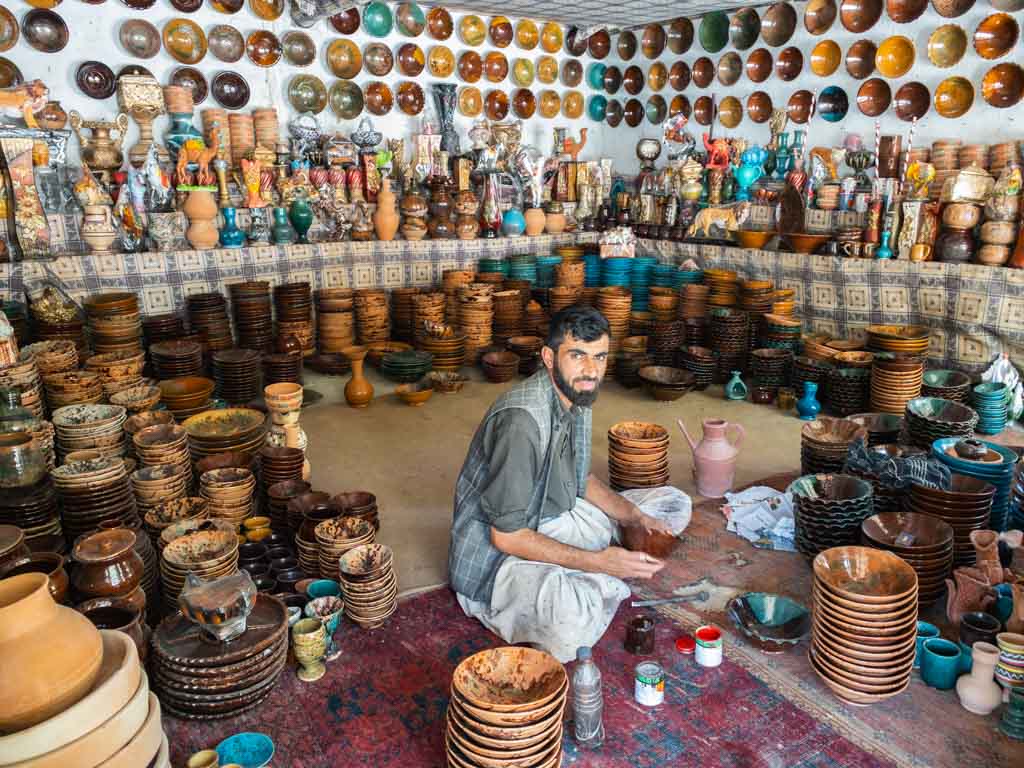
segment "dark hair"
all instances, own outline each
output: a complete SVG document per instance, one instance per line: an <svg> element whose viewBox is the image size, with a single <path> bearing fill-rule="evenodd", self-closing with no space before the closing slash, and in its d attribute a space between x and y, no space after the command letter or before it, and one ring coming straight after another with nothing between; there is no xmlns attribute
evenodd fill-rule
<svg viewBox="0 0 1024 768"><path fill-rule="evenodd" d="M595 307L576 304L562 309L551 318L546 346L557 352L567 335L571 334L575 338L584 342L595 342L603 336L610 335L610 328L607 320Z"/></svg>

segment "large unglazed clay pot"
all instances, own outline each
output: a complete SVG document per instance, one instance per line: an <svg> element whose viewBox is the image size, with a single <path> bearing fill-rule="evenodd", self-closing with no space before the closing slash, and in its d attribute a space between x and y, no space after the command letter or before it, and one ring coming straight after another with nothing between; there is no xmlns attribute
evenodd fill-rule
<svg viewBox="0 0 1024 768"><path fill-rule="evenodd" d="M31 573L0 580L0 673L0 732L16 731L39 723L71 706L88 692L99 674L103 653L101 636L98 629L84 616L73 610L56 604L49 590L49 581L44 573Z"/></svg>
<svg viewBox="0 0 1024 768"><path fill-rule="evenodd" d="M373 215L373 221L377 239L383 241L392 241L398 231L399 219L395 206L395 196L390 187L390 182L389 178L384 178L378 195L377 208Z"/></svg>
<svg viewBox="0 0 1024 768"><path fill-rule="evenodd" d="M190 191L182 210L190 221L186 234L186 238L194 249L208 249L216 247L219 242L219 233L216 223L216 218L219 211L216 200L212 192L201 189Z"/></svg>

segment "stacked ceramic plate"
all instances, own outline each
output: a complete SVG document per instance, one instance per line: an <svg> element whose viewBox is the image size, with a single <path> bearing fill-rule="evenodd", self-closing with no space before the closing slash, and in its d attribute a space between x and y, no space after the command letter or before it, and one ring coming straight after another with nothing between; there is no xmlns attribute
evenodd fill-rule
<svg viewBox="0 0 1024 768"><path fill-rule="evenodd" d="M76 346L73 341L65 340L39 341L24 347L18 359L26 362L33 359L40 375L46 375L55 373L72 372L78 370L79 360Z"/></svg>
<svg viewBox="0 0 1024 768"><path fill-rule="evenodd" d="M907 507L909 511L937 518L952 526L954 541L953 568L976 563L976 553L970 539L971 531L988 529L993 498L996 490L995 486L980 478L955 473L951 474L951 487L947 490L934 489L919 485L912 486Z"/></svg>
<svg viewBox="0 0 1024 768"><path fill-rule="evenodd" d="M216 395L230 404L246 404L258 397L260 380L259 376L260 356L255 350L231 349L215 352L212 357L212 364Z"/></svg>
<svg viewBox="0 0 1024 768"><path fill-rule="evenodd" d="M783 349L765 348L754 350L751 354L750 362L751 370L756 384L767 387L779 387L788 385L793 359L793 355L791 351Z"/></svg>
<svg viewBox="0 0 1024 768"><path fill-rule="evenodd" d="M266 445L260 450L261 476L263 494L274 484L290 480L302 480L303 468L305 460L304 453L301 449Z"/></svg>
<svg viewBox="0 0 1024 768"><path fill-rule="evenodd" d="M569 681L563 666L552 656L542 651L524 647L499 647L474 654L461 662L454 672L447 716L446 746L448 766L480 768L511 766L554 768L560 764L562 756L563 720Z"/></svg>
<svg viewBox="0 0 1024 768"><path fill-rule="evenodd" d="M269 695L278 676L288 661L288 613L284 603L269 594L257 593L253 607L247 618L247 628L240 636L225 642L215 641L180 613L169 616L153 632L151 662L153 685L166 711L177 717L189 719L213 719L233 716L256 707Z"/></svg>
<svg viewBox="0 0 1024 768"><path fill-rule="evenodd" d="M1007 406L1013 392L1003 382L985 382L974 387L972 391L972 404L979 418L976 429L979 434L993 435L1001 433L1007 424Z"/></svg>
<svg viewBox="0 0 1024 768"><path fill-rule="evenodd" d="M869 351L878 352L888 352L903 355L911 355L922 356L928 353L930 337L930 331L928 327L920 325L901 326L889 325L872 325L867 327L867 347Z"/></svg>
<svg viewBox="0 0 1024 768"><path fill-rule="evenodd" d="M436 336L425 333L417 334L416 348L433 355L432 369L439 371L457 371L464 365L466 357L466 337L462 334L453 334L449 336Z"/></svg>
<svg viewBox="0 0 1024 768"><path fill-rule="evenodd" d="M87 359L85 363L85 369L100 374L105 393L109 396L113 394L138 385L142 382L142 373L145 362L145 354L141 351L123 351L95 355Z"/></svg>
<svg viewBox="0 0 1024 768"><path fill-rule="evenodd" d="M73 371L60 373L42 374L42 379L46 402L51 411L64 406L79 404L91 404L100 402L104 396L102 377L98 373L86 371Z"/></svg>
<svg viewBox="0 0 1024 768"><path fill-rule="evenodd" d="M27 544L35 551L53 551L39 548L37 544L57 540L62 532L57 497L52 480L47 475L43 479L33 485L13 488L5 488L4 493L0 495L0 525L18 526L23 533Z"/></svg>
<svg viewBox="0 0 1024 768"><path fill-rule="evenodd" d="M961 441L956 438L945 438L936 441L931 448L932 454L955 472L982 479L994 485L996 489L992 501L991 512L987 527L997 531L1006 530L1009 507L1010 493L1016 465L1019 461L1018 455L1012 450L993 443L979 440L971 441Z"/></svg>
<svg viewBox="0 0 1024 768"><path fill-rule="evenodd" d="M110 292L90 295L85 301L84 305L93 349L99 353L141 350L142 325L140 319L137 294L128 292Z"/></svg>
<svg viewBox="0 0 1024 768"><path fill-rule="evenodd" d="M918 580L913 568L893 553L859 546L844 546L826 550L814 558L812 642L808 654L812 666L821 679L840 699L855 704L871 704L894 696L907 688L914 662L918 612Z"/></svg>
<svg viewBox="0 0 1024 768"><path fill-rule="evenodd" d="M763 330L761 337L762 345L769 348L786 349L795 355L800 350L802 329L802 323L800 319L776 313L771 313L763 316L762 326Z"/></svg>
<svg viewBox="0 0 1024 768"><path fill-rule="evenodd" d="M734 306L739 300L739 285L737 272L731 270L717 269L704 269L704 284L708 286L710 290L708 300L710 304L718 306Z"/></svg>
<svg viewBox="0 0 1024 768"><path fill-rule="evenodd" d="M388 295L384 289L359 289L354 292L354 301L357 335L360 344L365 344L377 341L387 341L391 335Z"/></svg>
<svg viewBox="0 0 1024 768"><path fill-rule="evenodd" d="M610 427L608 435L609 477L612 488L618 491L634 488L653 487L667 484L669 477L669 460L668 455L670 440L668 431L660 425L641 422L620 422Z"/></svg>
<svg viewBox="0 0 1024 768"><path fill-rule="evenodd" d="M146 521L153 511L186 496L190 487L192 476L190 469L173 464L158 464L143 467L131 473L131 481L138 514Z"/></svg>
<svg viewBox="0 0 1024 768"><path fill-rule="evenodd" d="M190 497L186 496L162 504L147 512L143 521L145 531L149 536L155 548L160 549L160 537L163 531L175 523L187 520L201 520L209 518L209 514L206 500L200 497Z"/></svg>
<svg viewBox="0 0 1024 768"><path fill-rule="evenodd" d="M365 544L349 550L338 560L346 615L366 630L382 626L386 619L397 610L397 579L394 572L392 550L384 544Z"/></svg>
<svg viewBox="0 0 1024 768"><path fill-rule="evenodd" d="M164 607L169 614L178 610L178 597L184 585L186 573L192 573L205 582L237 571L239 541L233 530L226 531L208 524L218 521L205 520L201 521L193 520L188 522L197 524L195 529L176 538L165 545L161 554L160 568ZM209 530L202 530L203 525L210 526Z"/></svg>
<svg viewBox="0 0 1024 768"><path fill-rule="evenodd" d="M894 358L877 355L871 370L871 406L874 411L893 413L903 413L907 402L920 396L924 365L919 358Z"/></svg>
<svg viewBox="0 0 1024 768"><path fill-rule="evenodd" d="M151 345L149 351L155 377L162 380L190 376L200 376L203 368L203 352L202 347L198 342L173 340L161 342Z"/></svg>
<svg viewBox="0 0 1024 768"><path fill-rule="evenodd" d="M45 407L42 381L33 355L22 348L19 354L19 361L13 365L0 368L0 387L15 389L19 391L21 404L35 415L39 419L45 418Z"/></svg>
<svg viewBox="0 0 1024 768"><path fill-rule="evenodd" d="M189 295L187 300L189 324L193 331L201 334L208 351L214 351L231 348L233 344L231 328L227 313L227 301L221 293L216 292Z"/></svg>
<svg viewBox="0 0 1024 768"><path fill-rule="evenodd" d="M353 311L353 290L346 288L326 288L316 291L318 329L317 338L320 352L324 354L340 353L344 348L355 344L355 321Z"/></svg>
<svg viewBox="0 0 1024 768"><path fill-rule="evenodd" d="M210 517L227 520L239 527L244 520L252 515L256 478L248 468L224 468L206 471L200 478L200 496L207 500Z"/></svg>
<svg viewBox="0 0 1024 768"><path fill-rule="evenodd" d="M99 527L100 523L108 521L133 526L138 522L134 498L123 459L111 457L71 462L57 467L51 474L61 507L63 533L71 543L81 535L92 531Z"/></svg>
<svg viewBox="0 0 1024 768"><path fill-rule="evenodd" d="M182 473L187 475L191 488L192 470L191 459L188 447L188 435L184 427L179 425L154 425L141 430L134 435L133 440L136 455L142 466L151 466L167 464L177 467Z"/></svg>
<svg viewBox="0 0 1024 768"><path fill-rule="evenodd" d="M129 456L134 457L134 435L146 427L157 425L171 425L175 423L174 415L165 409L157 411L146 411L131 415L126 420L123 426L126 437L126 446Z"/></svg>
<svg viewBox="0 0 1024 768"><path fill-rule="evenodd" d="M188 433L190 451L195 462L217 453L232 452L242 452L255 453L263 446L266 435L266 416L260 411L242 408L228 408L203 412L186 420L182 425Z"/></svg>
<svg viewBox="0 0 1024 768"><path fill-rule="evenodd" d="M963 372L950 370L929 370L924 373L923 378L921 395L927 397L936 397L967 404L970 398L971 380L969 376Z"/></svg>
<svg viewBox="0 0 1024 768"><path fill-rule="evenodd" d="M935 440L948 437L965 438L971 437L978 422L978 414L968 406L949 400L934 398L919 397L907 402L904 416L906 431L906 439L902 442L908 442L922 449L928 449Z"/></svg>
<svg viewBox="0 0 1024 768"><path fill-rule="evenodd" d="M844 468L849 447L858 439L867 440L867 431L857 423L846 419L819 416L816 420L805 424L801 430L801 466L803 474L839 472Z"/></svg>
<svg viewBox="0 0 1024 768"><path fill-rule="evenodd" d="M270 517L272 529L276 532L288 532L287 513L287 505L290 500L311 491L311 485L307 482L300 480L287 480L269 486L266 490L267 503L266 514Z"/></svg>
<svg viewBox="0 0 1024 768"><path fill-rule="evenodd" d="M614 373L615 355L619 350L622 340L629 335L629 328L632 299L629 289L621 286L606 286L599 289L596 307L609 323L610 333L610 350L608 370ZM612 260L606 259L606 265ZM528 315L530 311L529 305L527 311Z"/></svg>
<svg viewBox="0 0 1024 768"><path fill-rule="evenodd" d="M269 352L273 345L274 338L269 281L251 281L229 285L234 322L238 337L239 348L251 349L261 352Z"/></svg>
<svg viewBox="0 0 1024 768"><path fill-rule="evenodd" d="M830 372L825 399L830 412L837 416L844 417L850 414L861 412L868 406L870 398L870 370L863 368L835 368Z"/></svg>
<svg viewBox="0 0 1024 768"><path fill-rule="evenodd" d="M161 398L161 390L157 386L143 383L136 386L127 387L109 395L109 400L111 404L125 407L128 413L133 414L152 410L159 402Z"/></svg>
<svg viewBox="0 0 1024 768"><path fill-rule="evenodd" d="M867 481L850 475L817 474L800 477L789 486L788 491L793 494L794 506L795 538L797 549L809 559L827 548L858 543L860 536L860 527L863 520L874 514L872 485Z"/></svg>
<svg viewBox="0 0 1024 768"><path fill-rule="evenodd" d="M743 311L724 307L711 310L710 347L718 353L717 380L722 381L727 380L732 370L746 370L750 338L748 314Z"/></svg>
<svg viewBox="0 0 1024 768"><path fill-rule="evenodd" d="M717 353L710 349L700 346L687 346L678 351L676 358L676 365L694 374L694 389L703 390L712 383L717 367Z"/></svg>
<svg viewBox="0 0 1024 768"><path fill-rule="evenodd" d="M62 461L67 454L73 451L94 450L105 456L120 457L125 456L127 448L123 426L127 418L126 409L120 406L96 404L63 406L52 413L52 420L55 430L55 439L58 458Z"/></svg>
<svg viewBox="0 0 1024 768"><path fill-rule="evenodd" d="M883 413L858 413L846 417L848 421L853 421L867 430L867 446L884 445L896 443L899 438L902 429L903 421L902 415Z"/></svg>
<svg viewBox="0 0 1024 768"><path fill-rule="evenodd" d="M276 383L302 383L303 357L302 352L262 354L263 374L263 384L268 385Z"/></svg>
<svg viewBox="0 0 1024 768"><path fill-rule="evenodd" d="M685 323L681 320L674 320L666 322L653 322L649 339L648 351L655 357L656 364L670 366L674 363L676 351L682 346L685 340Z"/></svg>
<svg viewBox="0 0 1024 768"><path fill-rule="evenodd" d="M378 532L380 527L379 514L376 496L372 493L365 491L350 491L337 494L331 498L331 502L340 512L341 516L358 518L369 522Z"/></svg>
<svg viewBox="0 0 1024 768"><path fill-rule="evenodd" d="M369 522L352 517L341 517L320 522L315 528L315 534L318 545L319 573L321 578L339 580L339 558L348 551L358 546L374 543L375 529Z"/></svg>
<svg viewBox="0 0 1024 768"><path fill-rule="evenodd" d="M519 357L519 374L528 376L536 371L540 361L540 352L545 343L543 338L536 336L519 335L510 337L507 341L508 350ZM437 368L435 359L435 369Z"/></svg>
<svg viewBox="0 0 1024 768"><path fill-rule="evenodd" d="M417 381L431 370L433 357L431 353L420 350L406 350L386 354L381 361L380 369L382 374L397 382L410 383Z"/></svg>
<svg viewBox="0 0 1024 768"><path fill-rule="evenodd" d="M792 386L798 397L804 393L804 383L809 381L818 384L820 397L827 397L826 387L830 372L834 366L829 362L807 356L798 356L794 358L791 376Z"/></svg>
<svg viewBox="0 0 1024 768"><path fill-rule="evenodd" d="M918 601L923 604L931 604L945 593L945 581L950 575L953 566L954 546L954 531L950 525L939 518L922 514L898 512L876 514L863 521L861 527L862 543L866 546L891 551L912 566L918 577Z"/></svg>

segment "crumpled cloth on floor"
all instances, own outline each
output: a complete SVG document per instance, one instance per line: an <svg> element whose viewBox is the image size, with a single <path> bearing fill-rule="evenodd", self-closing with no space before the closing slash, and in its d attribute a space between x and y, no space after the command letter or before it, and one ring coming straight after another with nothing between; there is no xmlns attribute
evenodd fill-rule
<svg viewBox="0 0 1024 768"><path fill-rule="evenodd" d="M926 452L915 455L897 458L869 449L861 438L857 440L849 446L845 467L864 475L876 478L884 486L889 488L908 489L913 485L921 485L925 487L947 490L951 487L951 472L950 468Z"/></svg>
<svg viewBox="0 0 1024 768"><path fill-rule="evenodd" d="M756 486L737 493L725 493L726 503L721 509L727 520L727 530L745 539L758 548L782 551L796 551L794 511L792 494L761 486Z"/></svg>

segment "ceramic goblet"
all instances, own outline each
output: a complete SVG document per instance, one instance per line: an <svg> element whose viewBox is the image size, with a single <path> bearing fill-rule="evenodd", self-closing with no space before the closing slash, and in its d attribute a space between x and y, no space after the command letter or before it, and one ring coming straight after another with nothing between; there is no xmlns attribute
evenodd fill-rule
<svg viewBox="0 0 1024 768"><path fill-rule="evenodd" d="M324 623L318 618L306 618L298 621L292 628L292 644L295 657L301 666L297 674L300 680L304 682L313 682L323 677L326 671L323 661L326 655L327 643L327 632Z"/></svg>

